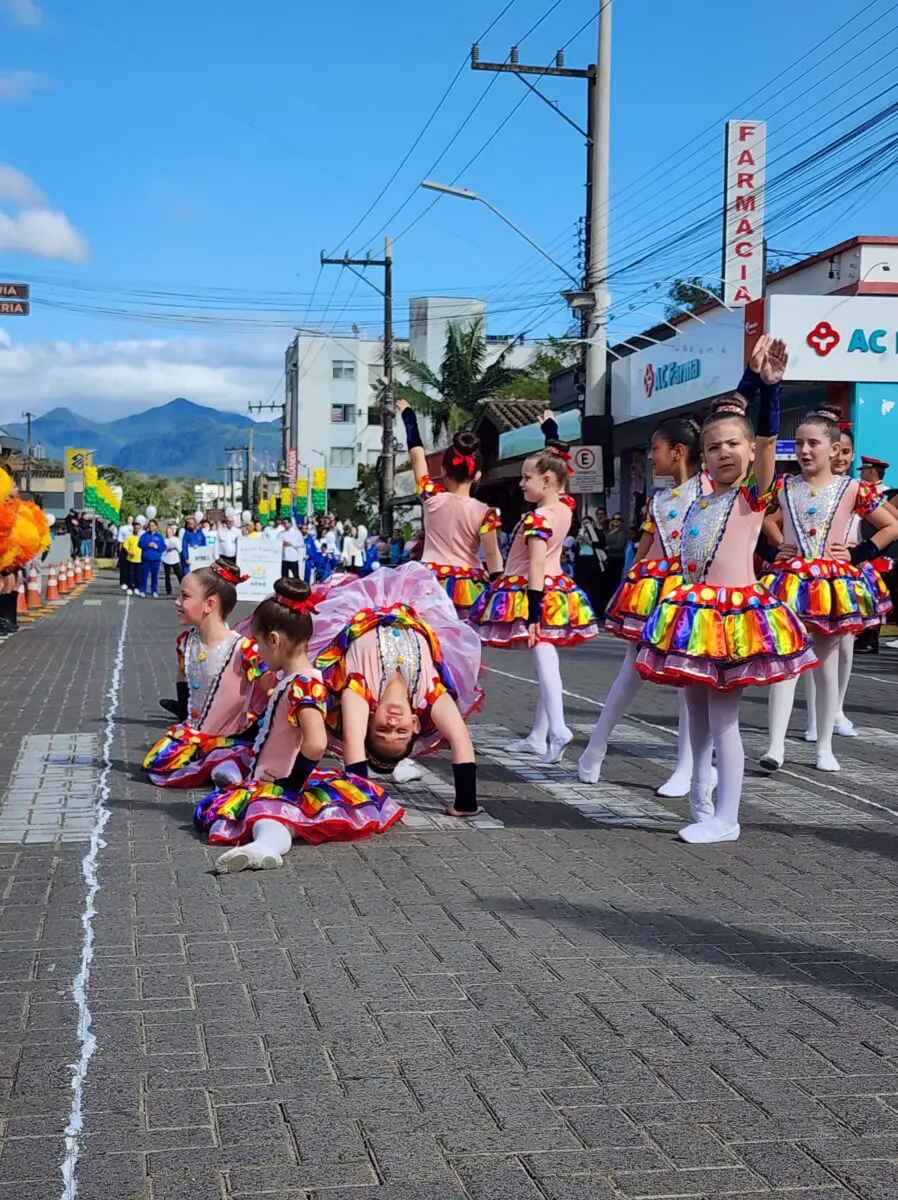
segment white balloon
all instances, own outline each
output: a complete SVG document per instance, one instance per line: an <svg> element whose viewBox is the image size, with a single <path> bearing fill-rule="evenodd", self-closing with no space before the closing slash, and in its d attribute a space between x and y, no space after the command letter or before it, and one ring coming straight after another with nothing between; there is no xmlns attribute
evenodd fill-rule
<svg viewBox="0 0 898 1200"><path fill-rule="evenodd" d="M157 508L153 505L149 505L146 509L146 514L148 519L152 519L156 517L157 513Z"/></svg>
<svg viewBox="0 0 898 1200"><path fill-rule="evenodd" d="M146 525L147 519L145 515L141 514L136 517L135 521L137 525L141 526Z"/></svg>
<svg viewBox="0 0 898 1200"><path fill-rule="evenodd" d="M242 518L245 522L252 520L252 515L251 511L247 510L243 510L242 514Z"/></svg>
<svg viewBox="0 0 898 1200"><path fill-rule="evenodd" d="M229 505L225 509L225 517L234 517L236 514L234 507Z"/></svg>
<svg viewBox="0 0 898 1200"><path fill-rule="evenodd" d="M205 518L205 514L203 510L197 509L193 515L198 522L201 522Z"/></svg>
<svg viewBox="0 0 898 1200"><path fill-rule="evenodd" d="M46 519L48 523L51 527L59 518L52 512L48 510L43 510Z"/></svg>

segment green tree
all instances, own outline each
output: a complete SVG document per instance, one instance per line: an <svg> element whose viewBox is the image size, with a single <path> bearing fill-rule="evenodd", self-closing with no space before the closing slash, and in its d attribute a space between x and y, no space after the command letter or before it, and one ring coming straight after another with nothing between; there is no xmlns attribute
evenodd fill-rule
<svg viewBox="0 0 898 1200"><path fill-rule="evenodd" d="M473 421L481 403L497 395L499 391L520 377L521 371L506 365L511 348L507 347L496 360L487 365L488 349L481 320L475 320L466 326L459 323L450 323L439 373L435 373L428 365L418 360L410 350L399 350L396 355L397 364L410 381L397 387L397 394L408 401L414 410L431 418L435 437L438 441L447 433L454 433Z"/></svg>
<svg viewBox="0 0 898 1200"><path fill-rule="evenodd" d="M721 284L717 281L698 276L690 278L681 278L673 281L668 290L665 316L669 318L679 313L693 311L709 304L714 296L719 298L721 294Z"/></svg>
<svg viewBox="0 0 898 1200"><path fill-rule="evenodd" d="M517 377L495 392L496 398L522 399L547 405L550 398L550 380L552 376L576 364L582 355L580 343L550 336L541 346L528 366L519 372Z"/></svg>

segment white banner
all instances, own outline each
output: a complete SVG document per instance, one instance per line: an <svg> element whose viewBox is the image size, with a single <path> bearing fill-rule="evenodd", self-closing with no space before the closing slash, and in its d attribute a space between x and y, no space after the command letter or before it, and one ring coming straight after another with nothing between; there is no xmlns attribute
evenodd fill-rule
<svg viewBox="0 0 898 1200"><path fill-rule="evenodd" d="M726 123L723 263L724 301L729 306L744 305L763 296L764 287L764 195L766 160L766 122L735 120Z"/></svg>
<svg viewBox="0 0 898 1200"><path fill-rule="evenodd" d="M189 561L190 570L197 570L211 566L216 557L213 546L208 545L202 546L195 546L190 548Z"/></svg>
<svg viewBox="0 0 898 1200"><path fill-rule="evenodd" d="M785 379L790 380L838 382L898 383L898 296L838 296L769 295L765 302L766 329L772 334L787 340L789 361Z"/></svg>
<svg viewBox="0 0 898 1200"><path fill-rule="evenodd" d="M237 544L237 557L240 573L249 575L249 579L238 586L238 600L258 603L273 592L275 581L281 576L282 566L282 547L280 541L267 538L255 538L239 537Z"/></svg>

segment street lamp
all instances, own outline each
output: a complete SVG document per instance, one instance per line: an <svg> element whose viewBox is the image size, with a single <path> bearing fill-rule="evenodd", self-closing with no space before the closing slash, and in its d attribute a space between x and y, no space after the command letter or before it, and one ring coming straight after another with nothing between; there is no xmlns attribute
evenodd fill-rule
<svg viewBox="0 0 898 1200"><path fill-rule="evenodd" d="M440 183L430 180L423 180L420 185L422 188L463 199L474 201L481 203L518 234L539 253L573 282L579 293L581 286L581 282L515 223L486 199L477 193L468 189Z"/></svg>

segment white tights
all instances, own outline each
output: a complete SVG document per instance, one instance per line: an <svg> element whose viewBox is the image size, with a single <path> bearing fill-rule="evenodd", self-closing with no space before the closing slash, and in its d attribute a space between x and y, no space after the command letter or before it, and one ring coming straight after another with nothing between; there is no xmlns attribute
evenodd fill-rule
<svg viewBox="0 0 898 1200"><path fill-rule="evenodd" d="M270 869L282 865L283 857L290 849L292 844L292 835L290 829L280 822L269 818L263 818L254 823L252 829L253 839L251 843L235 847L225 852L217 861L217 869L222 872L236 872L246 869Z"/></svg>
<svg viewBox="0 0 898 1200"><path fill-rule="evenodd" d="M812 636L813 647L820 663L814 670L816 675L815 702L817 737L817 763L824 769L839 770L832 751L833 731L840 705L840 662L839 643L849 635L827 636L814 632ZM769 748L766 757L781 764L785 756L785 740L792 711L797 683L797 677L770 686L768 717L769 725Z"/></svg>
<svg viewBox="0 0 898 1200"><path fill-rule="evenodd" d="M851 677L856 638L852 635L838 636L838 677L839 699L835 723L843 725L848 723L844 713L845 700ZM807 728L816 730L816 692L815 671L804 671L804 679L807 715Z"/></svg>
<svg viewBox="0 0 898 1200"><path fill-rule="evenodd" d="M716 691L703 684L690 684L681 689L688 715L688 722L693 761L692 788L689 801L695 811L713 787L712 752L717 756L718 789L715 817L729 827L738 823L744 772L745 754L739 727L739 708L741 700L741 688L727 692Z"/></svg>
<svg viewBox="0 0 898 1200"><path fill-rule="evenodd" d="M638 646L632 642L628 642L623 662L607 696L601 713L581 759L581 765L585 770L600 771L612 732L630 708L642 685L642 681L635 668ZM692 774L693 761L689 733L688 711L684 697L684 688L678 690L679 713L678 728L678 757L676 774L688 779Z"/></svg>
<svg viewBox="0 0 898 1200"><path fill-rule="evenodd" d="M536 719L530 740L537 742L567 737L568 733L564 718L563 697L563 689L558 652L556 646L546 642L538 642L532 651L537 674L539 689L539 696Z"/></svg>

